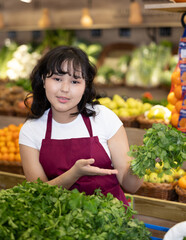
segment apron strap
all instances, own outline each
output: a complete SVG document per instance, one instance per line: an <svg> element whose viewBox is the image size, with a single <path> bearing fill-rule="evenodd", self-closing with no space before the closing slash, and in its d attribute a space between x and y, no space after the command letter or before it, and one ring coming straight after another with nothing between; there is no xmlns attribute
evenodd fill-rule
<svg viewBox="0 0 186 240"><path fill-rule="evenodd" d="M85 116L85 115L82 114L82 117L87 128L89 133L90 137L93 137L92 128L90 120L90 118Z"/></svg>
<svg viewBox="0 0 186 240"><path fill-rule="evenodd" d="M47 123L47 127L46 132L45 139L51 139L51 135L52 123L52 109L50 109L48 115Z"/></svg>

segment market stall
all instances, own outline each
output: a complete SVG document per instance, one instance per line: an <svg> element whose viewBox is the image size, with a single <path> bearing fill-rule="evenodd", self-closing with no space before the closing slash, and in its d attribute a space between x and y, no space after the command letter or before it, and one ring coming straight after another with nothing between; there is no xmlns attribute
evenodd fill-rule
<svg viewBox="0 0 186 240"><path fill-rule="evenodd" d="M183 133L185 128L185 86L182 76L185 70L184 66L178 70L178 65L183 64L180 60L180 55L173 50L169 40L158 43L152 42L139 47L128 40L123 43L102 44L97 42L86 41L74 37L74 30L58 30L50 29L45 32L44 40L38 44L18 44L13 41L6 43L0 51L0 185L0 196L7 198L6 190L10 189L10 194L34 191L38 198L44 199L50 189L43 188L42 184L38 185L44 193L44 197L37 195L38 190L34 183L29 190L29 184L25 178L20 156L18 140L20 130L30 109L25 107L24 102L25 97L31 89L29 76L32 68L46 51L61 44L77 46L86 52L90 61L96 65L98 70L95 80L97 95L96 99L103 105L115 112L124 124L130 147L130 155L134 158L132 169L140 178L144 177L144 182L135 194L126 193L127 200L132 210L137 211L136 219L142 221L141 226L138 221L134 223L129 216L130 227L137 227L140 234L144 234L146 240L150 238L147 229L152 233L151 239L162 239L167 231L176 224L186 220L186 175L185 138ZM68 230L67 226L63 226L61 231L55 226L60 226L62 217L61 212L70 204L77 207L81 206L79 213L90 206L92 212L85 213L86 217L94 215L99 207L89 199L82 208L80 201L73 203L70 194L66 205L61 205L60 198L56 201L50 196L43 204L41 208L45 208L45 203L50 200L56 209L49 214L54 218L59 214L54 223L51 219L47 219L56 230L55 235L71 237L72 231L77 240L79 235L74 229ZM186 12L186 3L169 3L167 4L152 4L144 6L146 10L157 10L178 13ZM0 234L7 234L12 227L14 234L21 234L16 232L18 219L13 217L2 223L3 230ZM109 223L105 222L105 234L102 227L99 234L94 239L101 233L100 240L105 239L109 231ZM30 225L29 230L24 233L34 237L38 234L37 229ZM117 227L125 223L123 214L121 219L117 219ZM52 235L51 228L47 222L45 226L47 233ZM112 209L112 199L108 198L109 209ZM138 231L129 232L137 237ZM110 236L116 237L117 233L113 231ZM122 211L118 211L119 205L117 205L118 217ZM86 239L90 239L90 233L87 233ZM75 198L79 199L79 195L75 192ZM76 223L84 219L80 216ZM181 22L184 26L184 14ZM29 215L31 224L33 216ZM103 217L104 213L100 213L99 217ZM148 27L145 22L142 27ZM66 217L67 223L71 217ZM87 222L87 229L91 228ZM32 95L29 103L32 104ZM155 140L151 141L152 134ZM117 228L118 235L121 229ZM41 216L46 216L44 212ZM73 212L74 216L78 213Z"/></svg>

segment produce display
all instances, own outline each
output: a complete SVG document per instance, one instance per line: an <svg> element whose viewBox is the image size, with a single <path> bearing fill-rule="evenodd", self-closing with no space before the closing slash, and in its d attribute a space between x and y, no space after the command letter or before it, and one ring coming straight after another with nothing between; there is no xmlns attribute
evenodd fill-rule
<svg viewBox="0 0 186 240"><path fill-rule="evenodd" d="M155 164L155 168L153 172L152 172L148 169L146 169L146 174L144 176L144 181L154 183L173 183L178 181L178 185L180 180L183 176L186 176L186 174L185 170L179 167L180 168L175 169L171 169L171 173L169 174L167 174L165 170L162 170L163 166L163 163L161 166L158 162Z"/></svg>
<svg viewBox="0 0 186 240"><path fill-rule="evenodd" d="M142 46L133 51L127 72L125 82L127 86L153 87L158 86L162 84L170 86L171 81L170 81L172 73L174 68L177 63L178 57L171 54L171 44L167 42L163 42L159 44L153 42L146 46Z"/></svg>
<svg viewBox="0 0 186 240"><path fill-rule="evenodd" d="M0 129L0 161L1 163L12 164L17 164L19 165L21 161L19 150L19 132L23 124L21 124L17 126L13 124L10 124L10 125L2 129Z"/></svg>
<svg viewBox="0 0 186 240"><path fill-rule="evenodd" d="M94 81L95 81L96 84L111 85L124 85L125 83L125 78L128 68L130 60L130 56L127 54L115 59L111 58L109 59L107 58L105 63L101 66L99 66L97 74Z"/></svg>
<svg viewBox="0 0 186 240"><path fill-rule="evenodd" d="M149 128L144 135L143 140L143 145L138 146L136 145L130 145L130 150L128 154L133 158L131 162L131 168L134 174L138 175L141 179L146 173L146 169L148 169L152 172L156 169L156 162L159 162L160 166L162 166L162 170L167 174L171 174L171 169L173 168L175 169L182 166L183 163L186 159L186 138L185 134L170 125L166 125L159 123L152 125L152 128Z"/></svg>
<svg viewBox="0 0 186 240"><path fill-rule="evenodd" d="M3 84L1 85L0 86L0 114L4 115L19 116L26 116L28 112L27 108L25 107L24 102L25 96L29 93L22 88L24 87L18 86L8 86L4 84ZM24 84L26 83L25 81Z"/></svg>
<svg viewBox="0 0 186 240"><path fill-rule="evenodd" d="M186 175L182 176L178 181L178 183L175 189L177 194L178 194L178 198L179 202L181 202L186 203Z"/></svg>
<svg viewBox="0 0 186 240"><path fill-rule="evenodd" d="M120 117L129 117L138 116L142 114L146 111L150 109L152 106L151 104L147 103L143 103L140 99L136 99L131 97L126 99L126 101L124 98L117 94L114 94L112 98L112 99L108 97L100 98L98 98L99 103L107 107L112 110Z"/></svg>
<svg viewBox="0 0 186 240"><path fill-rule="evenodd" d="M126 209L123 205L123 203L115 198L110 194L103 196L98 189L96 190L94 195L87 196L83 193L79 193L76 189L71 191L63 189L60 187L49 185L38 180L38 183L25 182L19 185L9 189L0 191L0 239L18 239L22 240L27 239L51 239L55 240L60 239L68 240L79 239L102 240L115 239L124 239L128 240L139 239L147 240L150 239L151 234L142 221L135 218L136 213L129 207Z"/></svg>

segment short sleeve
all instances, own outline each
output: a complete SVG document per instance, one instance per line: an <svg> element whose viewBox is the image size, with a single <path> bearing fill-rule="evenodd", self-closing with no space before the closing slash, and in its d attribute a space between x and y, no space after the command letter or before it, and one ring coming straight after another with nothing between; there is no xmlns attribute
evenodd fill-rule
<svg viewBox="0 0 186 240"><path fill-rule="evenodd" d="M115 134L123 124L121 120L119 118L113 111L106 107L102 105L96 105L96 110L97 114L95 120L101 127L103 129L107 139L110 139L111 137L115 135Z"/></svg>

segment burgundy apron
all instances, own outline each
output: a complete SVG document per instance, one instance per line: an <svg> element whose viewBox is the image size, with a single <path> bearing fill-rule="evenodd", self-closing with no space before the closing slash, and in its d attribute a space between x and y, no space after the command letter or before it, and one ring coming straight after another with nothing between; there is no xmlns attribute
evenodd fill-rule
<svg viewBox="0 0 186 240"><path fill-rule="evenodd" d="M97 136L93 136L91 124L89 117L82 116L85 124L89 133L90 137L79 138L63 139L51 139L52 125L52 113L51 108L48 115L47 128L45 137L42 141L39 160L49 180L50 180L62 174L68 170L74 165L77 160L81 159L85 159L94 158L95 162L91 165L101 168L110 169L114 169L111 165L111 161L105 150L102 145L101 145ZM124 202L125 205L128 205L128 203L115 174L111 175L99 176L83 176L78 179L76 183L71 186L70 190L77 188L80 192L84 192L89 195L93 194L95 189L101 189L101 192L105 195L110 192L113 196Z"/></svg>

